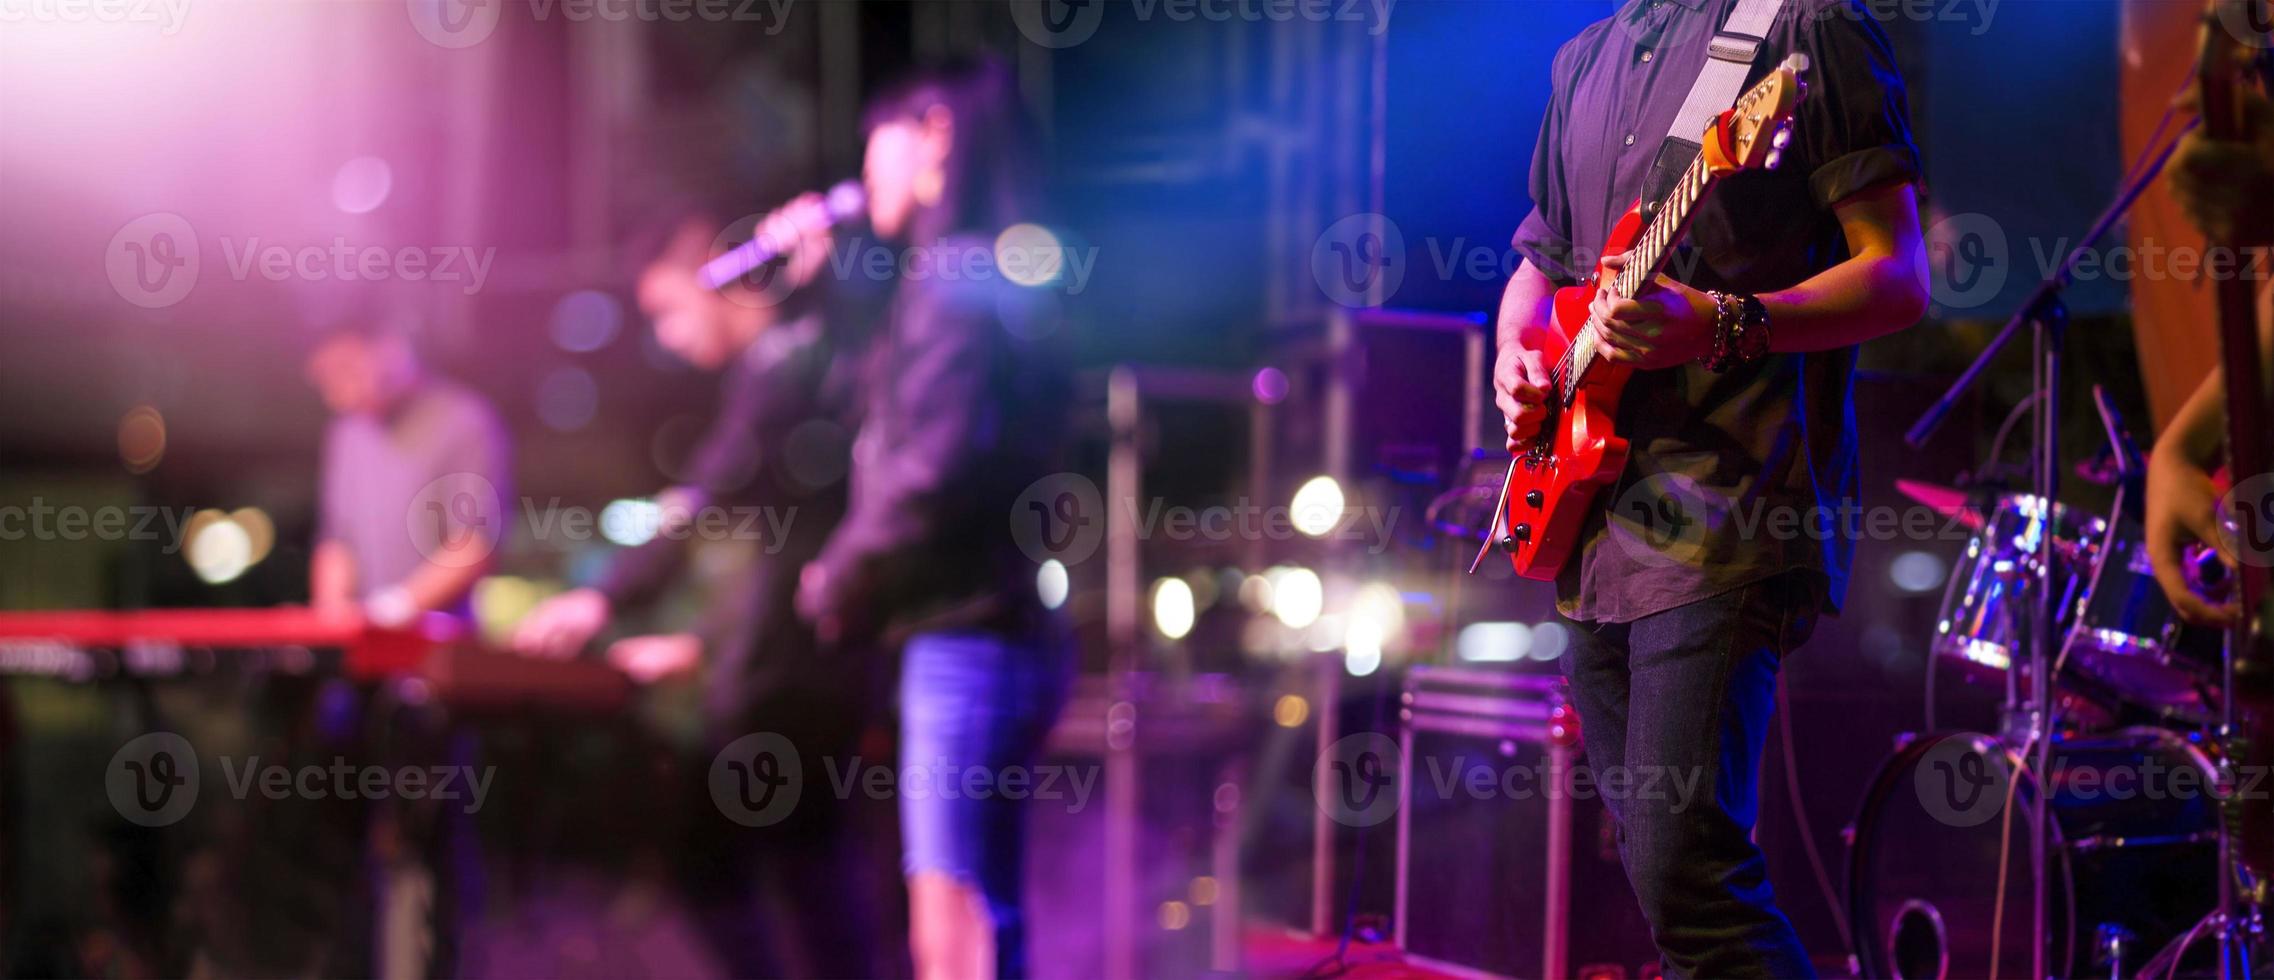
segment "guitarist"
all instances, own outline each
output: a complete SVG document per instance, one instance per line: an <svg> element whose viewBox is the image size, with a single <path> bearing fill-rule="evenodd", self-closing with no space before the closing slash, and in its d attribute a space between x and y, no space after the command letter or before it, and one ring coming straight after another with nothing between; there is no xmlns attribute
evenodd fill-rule
<svg viewBox="0 0 2274 980"><path fill-rule="evenodd" d="M1762 853L1753 842L1759 757L1772 711L1778 662L1808 636L1817 615L1838 611L1848 578L1853 528L1780 536L1738 517L1790 508L1818 526L1856 499L1858 451L1852 385L1857 345L1914 324L1929 300L1915 186L1921 172L1903 84L1885 34L1853 0L1786 0L1752 62L1755 80L1792 52L1812 59L1783 167L1731 176L1698 208L1685 245L1659 279L1635 297L1598 296L1596 308L1608 357L1638 369L1624 391L1617 427L1632 442L1629 463L1558 579L1558 610L1572 637L1564 662L1597 778L1623 770L1631 787L1659 785L1652 773L1713 788L1707 800L1607 792L1628 877L1648 919L1668 977L1809 976L1814 970L1789 921L1774 905ZM1503 294L1494 382L1512 453L1547 421L1550 369L1562 352L1549 307L1554 288L1582 282L1624 208L1662 189L1645 186L1661 143L1738 0L1631 0L1563 46L1552 63L1553 90L1530 174L1533 210L1512 240L1524 260ZM1752 338L1730 359L1713 357L1733 322Z"/></svg>
<svg viewBox="0 0 2274 980"><path fill-rule="evenodd" d="M2189 622L2229 627L2242 615L2236 602L2211 603L2190 587L2183 557L2189 545L2199 543L2212 547L2230 567L2237 559L2229 542L2217 530L2216 506L2220 493L2213 474L2223 464L2228 429L2224 369L2216 367L2167 425L2150 457L2145 511L2147 544L2157 579L2174 608ZM2199 128L2182 139L2170 172L2172 193L2192 222L2215 241L2262 249L2274 243L2274 110L2261 95L2246 90L2245 100L2259 138L2249 143L2206 138ZM2274 317L2270 317L2269 296L2262 282L2256 311L2261 359L2274 352ZM2261 377L2274 376L2274 363L2260 367Z"/></svg>

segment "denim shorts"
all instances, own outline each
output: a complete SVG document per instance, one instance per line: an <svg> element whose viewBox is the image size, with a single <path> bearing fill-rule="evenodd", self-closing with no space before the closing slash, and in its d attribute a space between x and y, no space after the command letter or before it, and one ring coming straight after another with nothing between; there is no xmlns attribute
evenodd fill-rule
<svg viewBox="0 0 2274 980"><path fill-rule="evenodd" d="M980 888L1001 923L1017 921L1023 794L995 792L1008 769L1031 769L1064 701L1069 681L1068 659L1064 645L976 631L918 634L905 645L899 686L901 787L899 805L906 873L940 872Z"/></svg>

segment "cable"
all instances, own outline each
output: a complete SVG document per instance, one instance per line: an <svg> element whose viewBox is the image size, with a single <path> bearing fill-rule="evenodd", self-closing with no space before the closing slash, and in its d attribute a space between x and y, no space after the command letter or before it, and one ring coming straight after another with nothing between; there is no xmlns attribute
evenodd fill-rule
<svg viewBox="0 0 2274 980"><path fill-rule="evenodd" d="M1855 948L1845 908L1832 884L1807 818L1797 772L1797 755L1792 734L1791 708L1787 686L1781 683L1777 687L1778 711L1787 795L1813 875L1832 915L1844 947L1850 950Z"/></svg>

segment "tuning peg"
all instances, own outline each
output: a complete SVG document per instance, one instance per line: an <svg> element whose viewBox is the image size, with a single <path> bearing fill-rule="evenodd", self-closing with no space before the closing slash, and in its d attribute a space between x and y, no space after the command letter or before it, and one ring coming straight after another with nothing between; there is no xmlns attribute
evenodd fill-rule
<svg viewBox="0 0 2274 980"><path fill-rule="evenodd" d="M1789 124L1778 129L1771 138L1771 144L1774 149L1781 150L1785 148L1790 144L1792 137L1792 131Z"/></svg>
<svg viewBox="0 0 2274 980"><path fill-rule="evenodd" d="M1776 169L1779 165L1781 161L1781 150L1773 149L1765 157L1764 165L1768 169Z"/></svg>

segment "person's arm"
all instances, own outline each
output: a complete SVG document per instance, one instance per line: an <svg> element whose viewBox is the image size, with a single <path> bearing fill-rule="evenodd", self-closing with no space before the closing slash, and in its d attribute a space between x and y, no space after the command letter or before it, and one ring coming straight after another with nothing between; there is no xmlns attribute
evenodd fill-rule
<svg viewBox="0 0 2274 980"><path fill-rule="evenodd" d="M2144 510L2146 544L2156 580L2175 610L2187 621L2201 624L2230 625L2240 613L2236 605L2215 606L2194 592L2187 580L2184 558L2192 545L2210 545L2230 566L2234 559L2218 530L2216 511L2219 491L2213 475L2226 436L2225 389L2222 372L2215 369L2184 404L2157 441L2148 464L2146 502Z"/></svg>
<svg viewBox="0 0 2274 980"><path fill-rule="evenodd" d="M2231 625L2241 613L2236 604L2211 605L2189 586L2185 568L2186 553L2195 545L2211 547L2230 568L2237 559L2218 526L2217 507L2221 494L2213 474L2223 463L2228 434L2225 374L2217 365L2189 397L2158 438L2149 459L2144 511L2146 546L2157 582L2176 611L2189 622L2210 625ZM2268 310L2268 295L2262 291L2257 309L2262 377L2274 377L2274 311Z"/></svg>
<svg viewBox="0 0 2274 980"><path fill-rule="evenodd" d="M1551 385L1549 366L1561 355L1563 340L1552 324L1552 301L1557 286L1534 264L1527 260L1520 265L1503 292L1496 331L1497 354L1493 382L1496 404L1503 414L1508 451L1517 453L1521 441L1534 437L1545 417L1547 392Z"/></svg>
<svg viewBox="0 0 2274 980"><path fill-rule="evenodd" d="M1851 253L1850 257L1791 288L1757 296L1766 311L1772 353L1805 353L1850 347L1908 327L1923 317L1929 299L1928 274L1913 188L1907 183L1864 191L1839 203L1834 209ZM1596 305L1608 358L1644 369L1676 367L1708 355L1714 340L1716 308L1705 292L1662 276L1634 299L1599 296ZM1611 256L1605 262L1612 269L1623 265L1624 256Z"/></svg>
<svg viewBox="0 0 2274 980"><path fill-rule="evenodd" d="M317 541L311 556L309 574L311 607L320 612L337 615L354 611L355 572L353 555L343 542L328 538Z"/></svg>
<svg viewBox="0 0 2274 980"><path fill-rule="evenodd" d="M488 511L480 511L480 523L458 524L452 514L453 525L435 541L419 566L400 580L374 591L364 600L365 614L380 625L397 625L428 612L446 609L464 600L478 580L494 566L495 554L512 514L510 448L501 423L485 403L471 402L444 465L446 474L475 474L498 494Z"/></svg>

